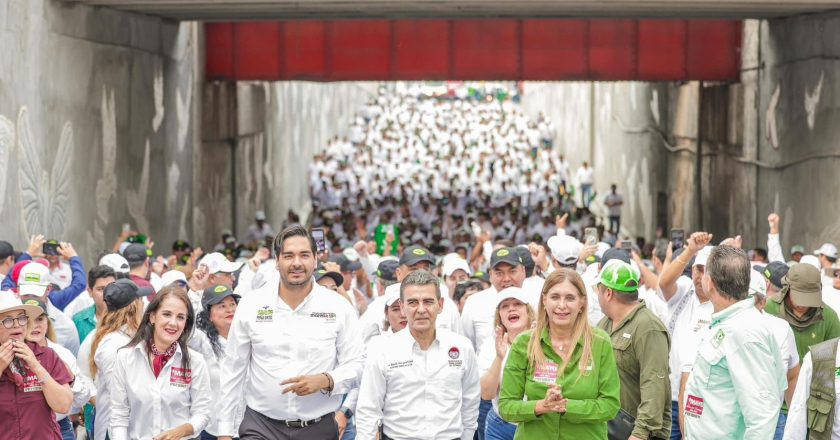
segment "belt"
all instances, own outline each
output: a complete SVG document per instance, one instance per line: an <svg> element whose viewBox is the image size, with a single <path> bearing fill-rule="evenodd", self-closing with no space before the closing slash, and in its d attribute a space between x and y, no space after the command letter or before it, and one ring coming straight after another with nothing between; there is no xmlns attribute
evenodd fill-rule
<svg viewBox="0 0 840 440"><path fill-rule="evenodd" d="M317 423L321 421L324 417L320 417L310 420L278 420L277 422L285 425L290 428L304 428Z"/></svg>

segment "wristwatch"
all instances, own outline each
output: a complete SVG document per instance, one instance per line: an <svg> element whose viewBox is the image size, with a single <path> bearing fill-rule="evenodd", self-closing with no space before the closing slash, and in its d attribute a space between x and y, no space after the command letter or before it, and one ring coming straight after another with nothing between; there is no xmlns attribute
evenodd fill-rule
<svg viewBox="0 0 840 440"><path fill-rule="evenodd" d="M354 413L353 412L350 408L345 407L341 407L339 410L340 412L344 414L344 415L348 420L352 417Z"/></svg>

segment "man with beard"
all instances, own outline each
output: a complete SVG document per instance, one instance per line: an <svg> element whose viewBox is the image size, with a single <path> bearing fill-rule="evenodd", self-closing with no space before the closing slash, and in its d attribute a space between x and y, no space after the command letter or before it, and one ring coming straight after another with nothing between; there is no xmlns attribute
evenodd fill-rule
<svg viewBox="0 0 840 440"><path fill-rule="evenodd" d="M226 357L221 368L222 403L219 418L220 439L229 439L236 435L233 429L238 404L244 392L246 411L238 433L241 439L271 438L276 439L309 438L339 440L346 424L346 418L339 410L343 396L355 385L362 368L362 344L357 332L356 313L351 304L332 291L313 282L313 273L316 263L316 245L308 231L300 225L285 228L273 241L277 267L280 277L280 284L268 283L243 296L230 330Z"/></svg>

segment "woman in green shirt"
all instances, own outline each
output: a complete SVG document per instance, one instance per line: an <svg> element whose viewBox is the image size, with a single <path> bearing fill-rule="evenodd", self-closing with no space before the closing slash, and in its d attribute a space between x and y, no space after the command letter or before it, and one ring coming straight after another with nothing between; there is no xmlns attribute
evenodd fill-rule
<svg viewBox="0 0 840 440"><path fill-rule="evenodd" d="M534 330L520 335L512 346L505 366L499 400L500 415L507 421L518 424L515 440L550 439L607 439L607 422L615 417L620 409L618 372L609 336L601 330L590 326L587 317L587 295L583 279L573 270L564 268L554 272L545 280Z"/></svg>

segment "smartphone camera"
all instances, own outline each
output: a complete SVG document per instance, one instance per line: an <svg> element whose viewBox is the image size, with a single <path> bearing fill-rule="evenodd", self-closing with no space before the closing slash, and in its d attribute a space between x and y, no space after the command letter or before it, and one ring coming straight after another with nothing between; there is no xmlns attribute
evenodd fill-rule
<svg viewBox="0 0 840 440"><path fill-rule="evenodd" d="M58 250L59 248L59 242L56 240L47 240L43 245L42 250L45 255L54 256L59 256L60 254Z"/></svg>

